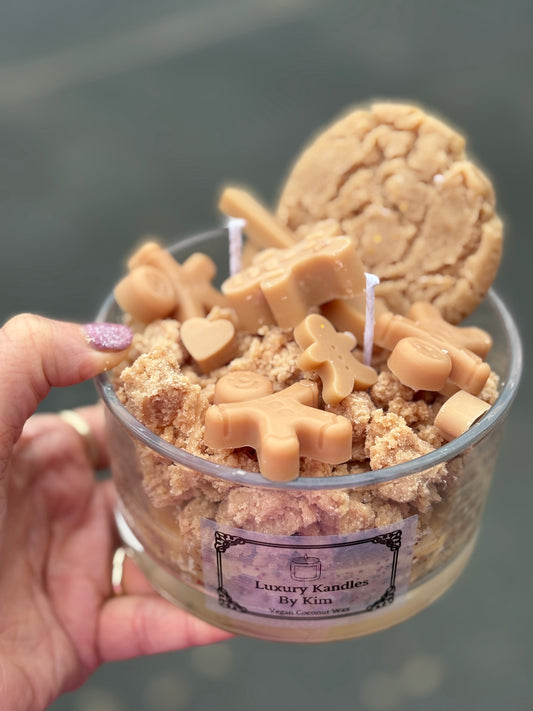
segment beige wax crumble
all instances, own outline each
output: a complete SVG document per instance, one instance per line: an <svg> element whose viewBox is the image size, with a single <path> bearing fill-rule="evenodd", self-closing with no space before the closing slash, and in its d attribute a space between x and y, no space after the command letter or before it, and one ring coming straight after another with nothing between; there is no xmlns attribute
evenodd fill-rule
<svg viewBox="0 0 533 711"><path fill-rule="evenodd" d="M132 414L147 425L152 431L180 447L187 445L197 450L203 434L201 425L208 403L199 385L190 382L183 374L175 351L164 342L153 347L150 353L139 356L132 366L123 370L121 376L123 387L121 395L127 403L128 408ZM173 427L175 436L173 442L170 438L172 431L168 427ZM184 422L186 426L186 432L179 427Z"/></svg>
<svg viewBox="0 0 533 711"><path fill-rule="evenodd" d="M297 367L296 362L301 350L292 338L292 334L277 327L265 327L260 330L258 335L252 339L249 347L242 355L231 363L231 370L252 370L270 378L274 386L274 391L278 391L303 378L303 372Z"/></svg>
<svg viewBox="0 0 533 711"><path fill-rule="evenodd" d="M323 491L285 491L252 487L227 481L204 475L177 462L172 463L140 445L139 454L144 490L153 509L152 514L166 530L173 529L181 543L169 546L162 541L152 541L162 554L201 580L202 568L199 522L202 517L236 528L275 535L340 535L386 526L413 515L419 515L417 541L424 540L424 551L416 554L413 563L413 577L421 577L435 554L444 520L451 509L451 499L462 477L462 463L460 459L438 465L424 472L366 488ZM205 413L212 402L214 385L225 372L251 369L270 377L276 392L307 376L295 364L300 350L293 340L292 332L271 326L254 335L240 333L237 357L227 365L204 376L187 357L179 338L179 324L172 319L157 320L135 335L129 363L114 375L117 395L130 412L161 438L190 453L217 463L258 473L259 469L255 452L251 447L215 451L206 446L203 438ZM352 460L335 466L302 456L299 477L329 477L377 470L411 460L441 447L444 440L432 421L445 398L437 393L414 392L392 375L378 350L374 364L379 371L378 381L366 392L353 392L336 405L324 407L352 421ZM492 404L497 397L498 379L493 373L479 397ZM454 525L464 537L470 534L459 519ZM224 309L213 310L211 318L225 318Z"/></svg>
<svg viewBox="0 0 533 711"><path fill-rule="evenodd" d="M382 409L377 409L373 414L367 429L366 444L366 449L371 468L376 470L406 462L433 451L433 447L416 435L401 416L392 412L384 413Z"/></svg>
<svg viewBox="0 0 533 711"><path fill-rule="evenodd" d="M377 407L387 407L390 401L395 398L400 398L404 401L408 402L412 401L414 397L414 393L412 389L404 385L388 370L384 370L378 376L378 380L370 389L370 394L373 401Z"/></svg>
<svg viewBox="0 0 533 711"><path fill-rule="evenodd" d="M499 390L499 384L500 380L498 375L493 371L492 371L489 376L485 385L478 397L493 406L498 396Z"/></svg>
<svg viewBox="0 0 533 711"><path fill-rule="evenodd" d="M128 353L127 363L132 364L141 354L149 352L153 346L162 343L166 343L168 348L174 351L177 361L181 364L185 362L187 358L187 354L181 343L179 336L180 330L180 323L174 319L155 320L147 325L141 324L137 324L130 320L128 324L134 331L134 335L132 345Z"/></svg>

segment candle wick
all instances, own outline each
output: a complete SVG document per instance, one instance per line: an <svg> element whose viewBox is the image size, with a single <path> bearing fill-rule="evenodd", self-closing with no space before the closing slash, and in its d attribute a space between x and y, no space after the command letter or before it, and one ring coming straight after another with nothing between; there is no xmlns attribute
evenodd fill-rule
<svg viewBox="0 0 533 711"><path fill-rule="evenodd" d="M370 366L372 358L374 331L375 294L375 288L380 282L379 277L371 273L365 273L366 287L365 292L366 296L365 313L364 340L364 351L363 356L364 364Z"/></svg>
<svg viewBox="0 0 533 711"><path fill-rule="evenodd" d="M231 276L241 271L242 267L242 250L243 238L242 231L246 224L246 220L241 218L234 218L230 217L228 220L227 225L229 241L229 271Z"/></svg>

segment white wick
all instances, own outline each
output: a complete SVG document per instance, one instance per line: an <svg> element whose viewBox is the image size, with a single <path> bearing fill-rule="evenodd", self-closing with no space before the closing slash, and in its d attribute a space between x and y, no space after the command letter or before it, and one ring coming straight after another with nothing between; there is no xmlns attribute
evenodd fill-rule
<svg viewBox="0 0 533 711"><path fill-rule="evenodd" d="M363 356L365 365L371 365L373 347L374 327L375 295L375 287L381 282L377 275L370 273L365 273L366 284L365 295L366 293L365 316L364 339L364 351Z"/></svg>
<svg viewBox="0 0 533 711"><path fill-rule="evenodd" d="M229 265L230 277L241 271L242 265L242 250L243 238L242 231L246 224L246 220L241 218L232 218L230 217L227 222L227 226L229 238Z"/></svg>

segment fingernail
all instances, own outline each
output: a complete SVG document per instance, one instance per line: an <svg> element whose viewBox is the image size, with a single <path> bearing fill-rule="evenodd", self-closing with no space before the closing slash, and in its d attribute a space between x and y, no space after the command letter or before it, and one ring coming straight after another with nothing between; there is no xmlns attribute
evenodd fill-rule
<svg viewBox="0 0 533 711"><path fill-rule="evenodd" d="M99 351L107 351L118 352L126 349L131 345L133 334L130 328L122 324L108 323L91 323L83 326L83 330L90 346Z"/></svg>

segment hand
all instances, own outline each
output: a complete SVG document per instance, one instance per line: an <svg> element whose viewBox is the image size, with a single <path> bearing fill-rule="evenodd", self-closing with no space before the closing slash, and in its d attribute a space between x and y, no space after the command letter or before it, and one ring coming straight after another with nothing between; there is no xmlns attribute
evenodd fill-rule
<svg viewBox="0 0 533 711"><path fill-rule="evenodd" d="M128 558L125 570L125 594L114 597L111 585L111 560L118 543L113 521L114 490L110 481L97 481L82 437L57 415L31 415L52 386L66 386L81 382L120 362L132 337L128 329L120 326L84 327L28 315L13 318L0 331L0 696L2 708L11 711L43 711L60 693L78 687L103 662L213 642L230 636L174 607L156 594ZM78 410L88 423L98 447L98 467L107 466L102 412L98 406Z"/></svg>

